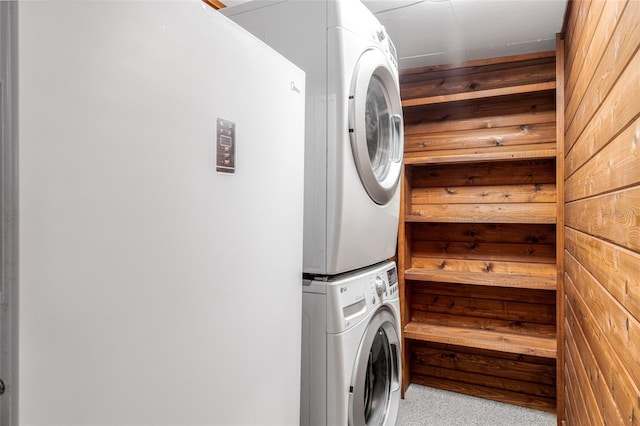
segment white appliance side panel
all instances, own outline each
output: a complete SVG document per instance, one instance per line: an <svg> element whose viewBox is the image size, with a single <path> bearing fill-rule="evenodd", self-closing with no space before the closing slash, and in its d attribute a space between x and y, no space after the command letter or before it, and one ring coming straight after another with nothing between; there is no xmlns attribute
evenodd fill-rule
<svg viewBox="0 0 640 426"><path fill-rule="evenodd" d="M331 114L335 105L335 96L327 98L327 14L328 2L322 1L292 0L280 2L268 2L261 0L256 0L220 10L223 13L282 54L306 72L306 123L304 229L304 271L310 273L327 274L327 187L326 182L329 164L327 164L327 110Z"/></svg>
<svg viewBox="0 0 640 426"><path fill-rule="evenodd" d="M328 307L326 294L303 292L302 301L302 367L300 413L300 426L321 425L331 425L327 421L326 405L328 396L327 391L327 321Z"/></svg>
<svg viewBox="0 0 640 426"><path fill-rule="evenodd" d="M73 2L21 2L19 6L20 126L20 418L22 424L180 425L205 424L299 424L300 381L303 170L304 73L201 2ZM236 174L215 173L216 117L236 122Z"/></svg>
<svg viewBox="0 0 640 426"><path fill-rule="evenodd" d="M348 30L356 34L367 36L371 34L381 25L377 18L371 12L360 0L342 0L338 1L328 1L328 28L340 27Z"/></svg>

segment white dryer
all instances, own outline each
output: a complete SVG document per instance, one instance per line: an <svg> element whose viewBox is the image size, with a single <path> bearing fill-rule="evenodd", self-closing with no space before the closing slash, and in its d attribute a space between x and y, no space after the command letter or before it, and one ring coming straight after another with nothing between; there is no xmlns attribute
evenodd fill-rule
<svg viewBox="0 0 640 426"><path fill-rule="evenodd" d="M253 0L220 11L267 43L305 71L306 75L305 190L304 213L304 272L309 274L332 275L371 265L390 258L395 253L399 210L399 182L403 152L403 126L395 49L384 28L359 0L293 0L275 1ZM292 82L290 90L298 90Z"/></svg>
<svg viewBox="0 0 640 426"><path fill-rule="evenodd" d="M303 292L302 378L301 397L301 425L348 425L352 426L373 425L391 426L395 425L400 399L401 363L400 317L397 274L394 262L385 262L371 267L330 278L326 281L304 281Z"/></svg>

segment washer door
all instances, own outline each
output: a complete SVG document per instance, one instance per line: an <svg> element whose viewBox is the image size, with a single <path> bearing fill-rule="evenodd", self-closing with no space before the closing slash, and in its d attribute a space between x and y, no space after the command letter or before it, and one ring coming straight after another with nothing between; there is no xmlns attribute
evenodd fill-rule
<svg viewBox="0 0 640 426"><path fill-rule="evenodd" d="M352 378L349 399L349 425L353 426L368 425L394 425L396 420L400 397L400 342L395 318L389 309L382 307L372 318L361 341Z"/></svg>
<svg viewBox="0 0 640 426"><path fill-rule="evenodd" d="M393 197L400 178L403 153L403 133L402 110L397 80L391 70L387 57L379 49L369 49L362 54L358 61L351 85L349 100L349 128L352 151L357 169L363 185L372 200L378 204L385 204Z"/></svg>

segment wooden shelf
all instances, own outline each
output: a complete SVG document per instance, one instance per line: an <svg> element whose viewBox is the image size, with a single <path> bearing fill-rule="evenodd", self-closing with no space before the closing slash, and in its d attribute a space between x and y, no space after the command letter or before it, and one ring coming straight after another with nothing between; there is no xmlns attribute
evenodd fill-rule
<svg viewBox="0 0 640 426"><path fill-rule="evenodd" d="M556 157L556 143L545 143L543 144L529 145L510 147L494 147L480 148L458 149L447 150L441 151L405 153L404 162L407 165L436 164L474 163L492 161L504 161L522 159L547 159Z"/></svg>
<svg viewBox="0 0 640 426"><path fill-rule="evenodd" d="M453 94L424 97L412 99L406 99L402 101L402 107L409 107L443 103L480 99L509 95L523 94L551 90L556 89L556 81L546 82L522 85L492 89L458 93Z"/></svg>
<svg viewBox="0 0 640 426"><path fill-rule="evenodd" d="M405 280L426 281L432 281L446 283L479 285L501 287L526 288L544 290L556 290L556 276L547 274L543 275L490 272L490 269L496 262L476 262L478 271L449 271L442 269L413 268L405 270L404 274ZM552 266L555 271L555 265L544 265L543 267L546 273L550 270L549 266Z"/></svg>
<svg viewBox="0 0 640 426"><path fill-rule="evenodd" d="M529 334L508 332L483 328L479 327L492 327L485 323L479 324L478 328L449 324L443 325L443 320L437 317L433 322L421 321L412 321L404 326L404 337L410 339L434 342L474 348L526 355L530 355L547 358L556 358L557 348L555 334L544 335L531 333Z"/></svg>
<svg viewBox="0 0 640 426"><path fill-rule="evenodd" d="M428 222L448 223L452 222L465 223L516 223L539 224L555 224L557 219L555 203L489 203L472 205L466 204L450 204L432 205L430 209L416 210L404 216L405 223Z"/></svg>

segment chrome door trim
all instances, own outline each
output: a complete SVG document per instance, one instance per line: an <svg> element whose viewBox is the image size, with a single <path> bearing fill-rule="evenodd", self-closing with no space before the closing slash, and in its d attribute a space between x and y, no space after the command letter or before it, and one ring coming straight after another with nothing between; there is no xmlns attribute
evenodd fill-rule
<svg viewBox="0 0 640 426"><path fill-rule="evenodd" d="M359 346L355 361L350 384L349 401L349 412L348 425L353 426L359 426L366 425L364 399L364 390L367 372L369 354L376 335L382 327L388 339L388 356L390 367L388 398L386 402L383 425L394 424L397 413L391 413L390 408L398 405L400 396L401 372L401 359L400 332L397 328L397 320L392 311L387 306L381 306L372 317L364 333ZM390 413L393 418L389 418Z"/></svg>
<svg viewBox="0 0 640 426"><path fill-rule="evenodd" d="M371 199L378 204L383 205L389 202L394 195L400 179L402 162L404 141L402 117L402 109L397 78L383 52L378 49L371 48L365 51L358 60L352 79L349 97L349 132L352 151L356 167L363 185ZM366 109L367 95L370 82L375 78L379 80L383 89L386 102L388 106L390 142L389 169L384 178L380 180L375 176L368 151L366 129Z"/></svg>

